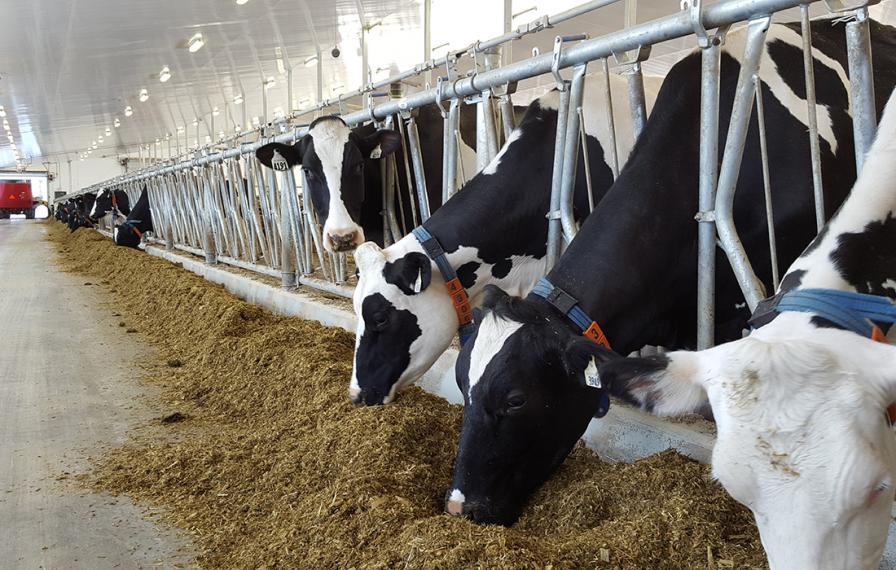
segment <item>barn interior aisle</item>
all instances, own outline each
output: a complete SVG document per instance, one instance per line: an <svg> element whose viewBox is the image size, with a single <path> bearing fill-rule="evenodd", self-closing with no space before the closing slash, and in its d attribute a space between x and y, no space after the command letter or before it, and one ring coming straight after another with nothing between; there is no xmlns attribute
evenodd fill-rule
<svg viewBox="0 0 896 570"><path fill-rule="evenodd" d="M126 498L88 492L73 477L87 469L89 456L107 446L122 443L131 427L151 420L160 413L149 406L153 389L139 382L135 366L147 356L147 349L122 328L105 291L78 276L60 271L54 263L54 247L44 240L46 225L18 220L0 222L0 263L3 285L0 300L0 331L3 340L0 355L0 489L0 548L3 568L102 568L169 567L190 559L189 543L181 533L147 520L146 511Z"/></svg>

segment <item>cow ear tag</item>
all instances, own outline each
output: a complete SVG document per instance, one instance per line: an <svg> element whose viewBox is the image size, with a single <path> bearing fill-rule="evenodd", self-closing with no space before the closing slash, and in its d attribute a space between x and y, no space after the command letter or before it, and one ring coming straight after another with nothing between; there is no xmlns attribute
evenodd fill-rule
<svg viewBox="0 0 896 570"><path fill-rule="evenodd" d="M372 149L369 156L372 159L378 159L382 157L382 152L381 145L377 144L377 146Z"/></svg>
<svg viewBox="0 0 896 570"><path fill-rule="evenodd" d="M422 288L422 272L418 272L417 277L413 285L413 290L415 294L419 294L421 292Z"/></svg>
<svg viewBox="0 0 896 570"><path fill-rule="evenodd" d="M285 172L289 170L289 165L286 159L275 149L273 152L271 163L272 169L276 171Z"/></svg>
<svg viewBox="0 0 896 570"><path fill-rule="evenodd" d="M602 385L599 375L595 359L593 357L584 371L585 381L586 385L592 388L601 389Z"/></svg>

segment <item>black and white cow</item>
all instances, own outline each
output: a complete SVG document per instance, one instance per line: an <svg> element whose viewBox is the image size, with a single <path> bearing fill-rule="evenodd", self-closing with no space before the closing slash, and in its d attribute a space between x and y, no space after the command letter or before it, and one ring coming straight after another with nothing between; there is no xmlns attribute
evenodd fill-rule
<svg viewBox="0 0 896 570"><path fill-rule="evenodd" d="M129 200L126 191L119 189L113 190L105 189L98 194L88 215L92 220L97 221L109 214L113 211L113 206L117 209L118 213L126 216L131 212Z"/></svg>
<svg viewBox="0 0 896 570"><path fill-rule="evenodd" d="M547 225L559 94L555 90L532 102L524 118L494 160L422 225L438 240L475 306L480 302L483 288L492 282L518 294L526 293L545 269ZM415 236L409 235L384 250L372 242L363 244L354 254L360 277L353 297L358 320L354 368L349 393L355 403L378 404L391 402L398 390L418 380L449 346L457 331L459 321L437 266L427 257ZM599 200L614 180L607 153L610 138L602 76L587 77L583 107L595 200ZM614 107L620 161L625 161L634 139L630 112L623 104ZM581 221L589 211L583 160L579 160L574 210ZM611 76L612 96L618 101L627 99L627 81L615 75ZM645 77L647 100L652 102L660 80Z"/></svg>
<svg viewBox="0 0 896 570"><path fill-rule="evenodd" d="M602 329L614 351L625 355L643 346L694 347L696 343L697 210L701 55L693 53L674 66L665 80L645 130L615 185L611 188L547 278L570 296ZM482 522L513 523L530 495L560 465L599 408L605 394L584 384L586 366L609 356L609 351L585 339L575 325L549 302L536 294L518 300L495 288L488 295L476 335L463 347L456 366L457 382L465 397L464 421L453 481L447 495L446 510ZM814 208L806 110L799 26L772 25L760 69L767 127L779 260L790 264L815 234ZM854 182L855 168L843 23L823 19L813 25L813 50L826 207L831 214L843 200ZM735 202L735 221L748 254L763 283L771 282L756 116L748 136ZM725 256L717 252L716 341L739 339L750 315ZM881 105L896 83L896 30L875 23L871 26L877 100ZM721 61L720 138L725 140L745 33L730 33Z"/></svg>
<svg viewBox="0 0 896 570"><path fill-rule="evenodd" d="M96 199L96 194L92 193L86 193L73 198L70 211L67 221L67 225L72 233L80 227L93 227L95 221L90 218L89 213L93 210L93 206Z"/></svg>
<svg viewBox="0 0 896 570"><path fill-rule="evenodd" d="M138 200L124 222L113 229L113 239L117 245L130 247L136 249L140 243L144 233L148 231L153 231L153 224L147 189L144 187Z"/></svg>
<svg viewBox="0 0 896 570"><path fill-rule="evenodd" d="M616 390L655 414L672 415L689 412L709 398L719 430L712 458L713 474L733 497L753 510L771 569L877 569L885 546L896 485L896 442L884 410L896 401L896 347L870 339L876 335L871 322L878 322L881 337L893 321L858 314L860 324L871 331L854 330L823 306L800 306L816 296L845 310L840 291L874 295L891 314L896 311L896 93L890 98L875 141L849 198L822 232L788 271L776 296L761 304L753 321L758 327L746 338L700 352L674 352L650 359L615 360L602 367L599 375Z"/></svg>
<svg viewBox="0 0 896 570"><path fill-rule="evenodd" d="M350 129L339 116L324 116L312 122L306 135L292 146L276 143L265 144L255 152L261 164L271 168L285 163L288 168L301 165L307 181L310 197L319 221L323 225L324 247L329 251L350 251L368 239L383 245L383 198L380 159L402 149L401 135L396 131L377 129L371 124ZM436 106L430 105L417 110L417 119L425 177L430 207L434 210L441 204L442 184L442 119ZM475 165L475 110L465 105L461 107L461 141L470 141L473 149L461 143L459 155L466 171L472 174ZM396 200L401 200L400 211L406 212L409 226L412 206L409 198L403 160L399 157L398 182L401 189Z"/></svg>

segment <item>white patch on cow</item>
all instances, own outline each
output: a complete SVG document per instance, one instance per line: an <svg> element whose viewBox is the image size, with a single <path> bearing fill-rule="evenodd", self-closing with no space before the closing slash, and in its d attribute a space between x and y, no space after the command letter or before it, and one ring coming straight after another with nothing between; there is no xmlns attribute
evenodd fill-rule
<svg viewBox="0 0 896 570"><path fill-rule="evenodd" d="M887 279L882 283L882 288L889 289L896 293L896 280L892 279Z"/></svg>
<svg viewBox="0 0 896 570"><path fill-rule="evenodd" d="M893 180L896 180L896 97L891 96L878 129L879 135L866 155L864 165L848 198L827 225L827 230L822 241L809 253L799 258L792 264L787 273L802 270L806 271L801 280L801 288L813 287L855 290L853 286L845 281L829 256L838 248L842 234L862 232L869 223L884 219L896 211L896 192L892 191Z"/></svg>
<svg viewBox="0 0 896 570"><path fill-rule="evenodd" d="M100 193L95 199L93 203L90 211L88 215L90 218L94 218L95 220L95 215L97 211L97 202L99 198L104 194Z"/></svg>
<svg viewBox="0 0 896 570"><path fill-rule="evenodd" d="M448 497L447 508L449 514L457 516L461 515L463 512L463 506L465 502L465 495L458 489L453 489Z"/></svg>
<svg viewBox="0 0 896 570"><path fill-rule="evenodd" d="M328 215L323 228L325 248L332 252L332 245L326 236L341 236L356 233L356 244L363 242L364 236L362 228L352 219L346 208L342 196L341 185L345 145L349 142L351 130L342 122L337 120L327 120L319 122L309 133L314 141L314 149L321 163L329 194L329 206Z"/></svg>
<svg viewBox="0 0 896 570"><path fill-rule="evenodd" d="M499 152L489 164L482 170L482 174L488 175L492 175L496 173L500 165L502 159L512 144L519 139L522 134L521 129L515 129L505 143Z"/></svg>
<svg viewBox="0 0 896 570"><path fill-rule="evenodd" d="M495 357L512 335L522 327L522 323L498 318L493 313L489 313L479 325L474 345L470 354L468 394L469 402L473 402L473 390L482 377L487 366Z"/></svg>

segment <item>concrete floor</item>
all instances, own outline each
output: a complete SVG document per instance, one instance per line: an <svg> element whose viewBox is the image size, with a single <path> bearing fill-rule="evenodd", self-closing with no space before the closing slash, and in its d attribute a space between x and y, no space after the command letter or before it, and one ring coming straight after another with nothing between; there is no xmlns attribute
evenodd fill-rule
<svg viewBox="0 0 896 570"><path fill-rule="evenodd" d="M127 499L86 492L65 475L85 472L89 468L88 455L99 453L102 446L123 442L129 428L161 414L140 399L152 390L139 384L129 366L150 354L132 335L123 335L111 310L102 308L101 288L85 285L90 279L59 271L54 264L54 248L44 240L46 225L38 221L0 220L0 569L75 568L168 568L188 562L192 555L187 540L175 530L144 520L143 510Z"/></svg>

